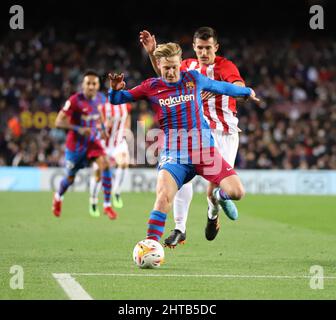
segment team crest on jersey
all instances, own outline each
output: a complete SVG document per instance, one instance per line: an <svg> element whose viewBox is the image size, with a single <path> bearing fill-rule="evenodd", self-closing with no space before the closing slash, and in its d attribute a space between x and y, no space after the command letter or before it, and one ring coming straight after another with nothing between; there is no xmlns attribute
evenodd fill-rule
<svg viewBox="0 0 336 320"><path fill-rule="evenodd" d="M191 81L186 83L186 87L189 89L194 89L195 85L193 84L195 83Z"/></svg>

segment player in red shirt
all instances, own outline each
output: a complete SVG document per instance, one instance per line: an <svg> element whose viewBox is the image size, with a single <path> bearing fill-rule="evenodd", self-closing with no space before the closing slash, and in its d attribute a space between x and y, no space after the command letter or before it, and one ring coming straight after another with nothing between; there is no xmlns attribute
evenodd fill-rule
<svg viewBox="0 0 336 320"><path fill-rule="evenodd" d="M204 116L211 130L217 148L226 161L233 167L238 149L239 139L238 134L239 132L236 105L236 99L225 95L210 95L206 92L203 96L203 108ZM196 54L197 58L183 60L181 66L181 71L196 70L200 73L214 80L225 81L232 83L239 86L246 86L237 68L229 59L215 55L219 48L216 31L209 27L201 27L195 33L193 39L193 48ZM165 244L170 247L174 247L179 243L183 243L186 238L186 224L189 208L193 193L192 184L188 183L181 188L176 195L174 201L174 210L175 228L169 237L165 240ZM205 230L205 235L208 240L213 240L217 235L219 228L219 219L218 217L219 207L212 195L215 186L213 183L209 183L207 192L208 196L208 215L207 224ZM145 49L148 53L156 73L160 74L153 53L156 47L156 43L155 36L146 31L140 32L140 41ZM228 217L236 221L238 215Z"/></svg>
<svg viewBox="0 0 336 320"><path fill-rule="evenodd" d="M128 129L130 129L130 113L132 106L130 103L115 105L106 102L101 106L100 111L102 116L102 120L105 126L108 137L105 139L101 139L101 143L109 159L111 167L115 167L112 182L112 203L115 208L123 208L123 202L121 196L121 186L127 174L130 158L128 147L125 137ZM99 193L101 186L101 182L96 180L96 171L100 168L94 163L93 168L94 173L91 177L90 182L90 215L99 217L100 213L97 206Z"/></svg>
<svg viewBox="0 0 336 320"><path fill-rule="evenodd" d="M53 202L53 214L58 218L61 214L61 209L63 197L67 190L73 184L77 171L85 167L92 161L96 162L99 169L97 179L102 179L104 194L104 211L111 219L115 219L117 215L113 210L110 203L111 191L111 172L109 162L104 150L98 138L98 123L101 122L98 107L105 103L106 99L105 95L99 92L99 77L97 73L93 71L89 71L85 73L82 84L82 91L75 94L70 97L58 114L55 123L57 128L69 130L67 134L65 155L66 165L66 175L61 182L59 189L54 195ZM101 131L103 135L105 130L101 124Z"/></svg>

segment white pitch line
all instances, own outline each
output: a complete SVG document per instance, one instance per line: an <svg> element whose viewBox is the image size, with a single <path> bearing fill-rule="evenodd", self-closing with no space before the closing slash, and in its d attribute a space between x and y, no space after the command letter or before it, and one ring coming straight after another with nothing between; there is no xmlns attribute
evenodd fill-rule
<svg viewBox="0 0 336 320"><path fill-rule="evenodd" d="M93 300L93 299L83 288L69 273L52 273L53 276L71 300Z"/></svg>
<svg viewBox="0 0 336 320"><path fill-rule="evenodd" d="M72 273L72 275L83 276L109 276L132 277L187 277L210 278L247 278L256 279L261 278L270 279L268 278L275 279L302 279L311 278L314 276L315 279L320 277L312 275L241 275L219 274L164 274L160 273L156 274L129 274L107 273ZM320 278L327 279L336 279L336 276L325 276Z"/></svg>

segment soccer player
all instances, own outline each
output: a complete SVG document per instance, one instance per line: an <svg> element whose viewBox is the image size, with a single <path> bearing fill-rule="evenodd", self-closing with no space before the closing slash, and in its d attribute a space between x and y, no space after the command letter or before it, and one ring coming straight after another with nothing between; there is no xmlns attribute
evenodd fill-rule
<svg viewBox="0 0 336 320"><path fill-rule="evenodd" d="M116 167L113 179L112 198L112 203L115 208L123 208L123 202L121 196L121 186L126 175L130 159L128 147L124 133L126 129L130 129L130 118L129 113L131 110L131 104L127 103L125 104L113 105L107 102L100 108L103 123L104 123L108 136L108 138L100 140L110 160L111 166ZM94 163L93 170L94 174L91 176L90 183L90 213L93 217L101 215L97 206L98 202L98 196L101 186L101 182L96 179L98 167Z"/></svg>
<svg viewBox="0 0 336 320"><path fill-rule="evenodd" d="M233 167L237 153L239 141L238 132L241 130L237 127L238 122L236 106L236 99L225 95L216 95L205 93L203 96L203 111L205 119L210 127L217 148L226 161ZM216 31L209 27L201 27L194 33L193 42L193 48L196 54L197 58L183 60L181 66L181 70L195 70L208 77L220 81L226 81L244 87L245 84L236 66L230 61L225 58L216 55L219 48ZM193 194L191 182L182 187L177 193L174 200L174 210L175 228L164 243L170 247L174 247L179 243L183 243L186 238L186 223L189 209ZM214 240L219 230L219 217L218 215L219 207L211 196L215 186L211 181L208 186L208 194L210 195L207 199L208 203L207 224L205 230L205 235L207 240ZM155 36L146 31L140 32L140 40L143 46L148 53L156 73L160 76L160 71L156 64L156 60L153 54L156 47L156 43ZM233 216L227 215L230 219L235 220L238 218L238 214Z"/></svg>
<svg viewBox="0 0 336 320"><path fill-rule="evenodd" d="M122 90L125 85L122 75L109 75L110 79L109 101L113 104L125 103L147 98L157 113L160 125L165 137L164 145L160 155L159 168L156 191L156 200L148 222L147 238L159 241L163 233L167 214L171 208L174 197L178 190L195 176L199 174L218 187L212 195L221 207L233 216L237 214L237 209L231 200L240 200L244 194L244 188L239 178L233 169L222 157L214 145L214 141L208 124L203 116L203 110L201 96L201 90L223 95L251 97L249 98L258 101L252 89L238 86L222 81L216 81L204 76L195 70L187 71L180 71L182 51L179 45L174 43L159 45L153 53L162 77L148 79L138 86L130 90Z"/></svg>
<svg viewBox="0 0 336 320"><path fill-rule="evenodd" d="M58 218L61 214L62 201L67 189L73 184L77 171L89 165L89 162L94 161L97 165L99 169L97 179L102 177L104 193L104 211L110 219L114 219L118 216L111 207L110 201L111 193L111 172L109 162L104 150L97 136L98 129L97 129L100 118L100 114L98 110L98 106L103 104L107 101L105 95L99 92L99 75L94 71L87 71L84 75L82 85L82 92L74 93L66 102L64 106L59 112L56 119L56 127L68 130L66 141L65 159L66 161L66 175L61 182L58 191L54 194L53 203L53 214ZM104 134L104 127L102 124L102 134Z"/></svg>

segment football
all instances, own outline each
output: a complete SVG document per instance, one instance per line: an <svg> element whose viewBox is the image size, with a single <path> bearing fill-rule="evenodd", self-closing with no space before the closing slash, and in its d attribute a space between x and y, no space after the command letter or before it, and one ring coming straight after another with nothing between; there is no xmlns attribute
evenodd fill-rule
<svg viewBox="0 0 336 320"><path fill-rule="evenodd" d="M144 239L146 240L139 241L134 248L133 253L133 259L136 265L142 268L156 268L160 267L164 260L164 250L161 244L155 240L149 239Z"/></svg>

